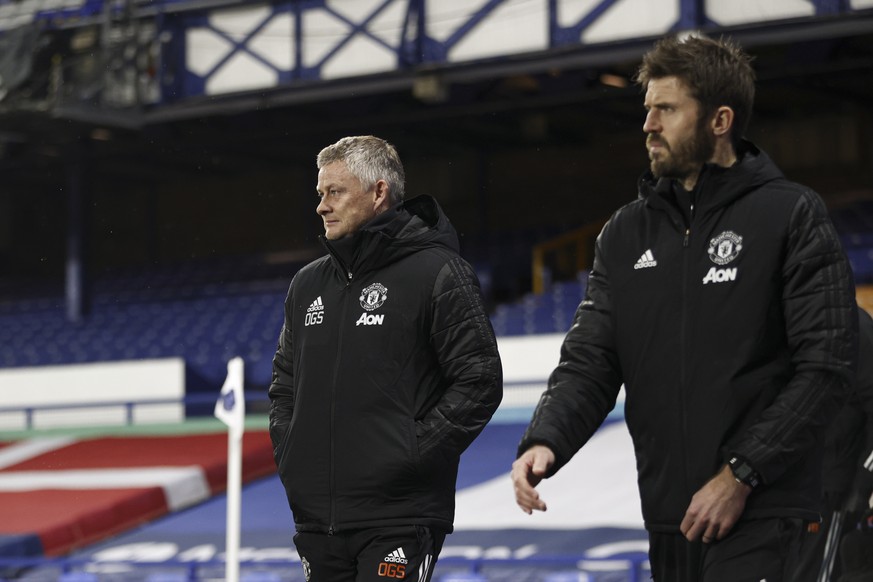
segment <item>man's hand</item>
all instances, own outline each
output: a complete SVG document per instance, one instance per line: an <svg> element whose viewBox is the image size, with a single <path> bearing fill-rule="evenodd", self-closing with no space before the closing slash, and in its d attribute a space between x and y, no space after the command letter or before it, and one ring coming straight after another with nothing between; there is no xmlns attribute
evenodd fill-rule
<svg viewBox="0 0 873 582"><path fill-rule="evenodd" d="M526 514L531 514L533 510L546 511L547 507L544 501L540 499L539 495L535 488L555 461L555 455L551 449L542 445L534 445L522 454L512 465L511 478L513 483L517 504Z"/></svg>
<svg viewBox="0 0 873 582"><path fill-rule="evenodd" d="M691 542L699 540L707 544L724 538L736 523L744 510L747 497L752 491L751 487L736 480L729 466L725 465L720 472L695 493L680 526L680 531Z"/></svg>

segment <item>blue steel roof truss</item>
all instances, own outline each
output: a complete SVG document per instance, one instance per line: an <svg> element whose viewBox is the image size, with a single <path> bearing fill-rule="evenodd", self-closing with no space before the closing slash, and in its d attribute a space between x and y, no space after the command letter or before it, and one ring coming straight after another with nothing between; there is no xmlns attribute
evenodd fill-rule
<svg viewBox="0 0 873 582"><path fill-rule="evenodd" d="M172 95L165 95L165 101L174 100L180 97L195 97L203 94L206 81L239 52L244 52L278 73L280 84L291 84L296 80L322 80L321 68L339 53L356 35L362 35L396 54L397 70L411 70L422 65L448 65L450 51L490 17L506 0L490 0L469 15L468 19L457 27L445 41L439 41L427 35L426 0L384 0L358 21L353 21L344 14L332 8L326 0L301 0L273 4L269 15L243 38L238 40L209 24L207 12L196 15L188 14L182 17L182 30L195 26L208 27L234 47L202 77L190 71L185 71L184 91L174 91ZM292 12L295 16L295 60L293 69L288 71L281 70L249 48L248 43L279 13ZM303 17L305 12L314 9L323 10L349 27L345 35L316 64L306 67L303 63ZM578 44L581 33L620 0L603 0L577 23L568 27L559 26L557 20L558 0L548 0L549 48ZM399 2L406 3L406 8L399 45L393 46L367 28L390 6ZM184 63L184 47L172 47L181 51L176 58L179 65ZM415 34L410 34L413 21Z"/></svg>
<svg viewBox="0 0 873 582"><path fill-rule="evenodd" d="M324 67L356 38L363 38L395 55L394 68L378 74L413 72L422 67L430 69L453 66L450 57L453 50L512 0L488 0L468 14L443 41L428 35L428 0L378 0L358 18L351 17L328 0L286 0L261 4L247 1L203 0L192 2L185 0L82 0L79 6L67 5L54 11L36 10L31 17L46 28L79 26L117 12L127 5L134 18L155 18L158 38L169 39L161 43L162 62L159 104L205 96L207 84L231 59L243 53L276 74L276 85L264 89L290 89L299 81L316 82L325 80ZM600 0L574 23L561 25L560 20L561 0L545 0L548 34L544 50L565 48L582 45L582 34L623 0ZM251 43L280 14L293 14L294 29L288 47L295 52L289 66L281 67L252 48ZM195 27L206 28L229 44L229 50L200 75L188 69L186 59L186 33ZM315 63L305 64L306 14L314 10L322 11L346 27L337 40ZM240 38L210 24L210 16L231 8L235 9L254 5L269 7L268 14ZM670 30L718 29L719 25L708 16L704 0L677 0L678 17ZM391 7L405 6L397 42L386 40L371 26ZM853 13L850 0L811 0L816 16ZM497 62L510 55L497 55L486 60ZM0 0L1 5L11 0Z"/></svg>

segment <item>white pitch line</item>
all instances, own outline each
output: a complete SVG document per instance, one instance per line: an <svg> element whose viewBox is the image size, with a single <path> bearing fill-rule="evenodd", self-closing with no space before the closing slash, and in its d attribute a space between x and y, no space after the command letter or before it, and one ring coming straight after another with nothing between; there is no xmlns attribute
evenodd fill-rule
<svg viewBox="0 0 873 582"><path fill-rule="evenodd" d="M210 491L203 469L197 465L187 467L161 467L97 469L43 471L14 471L0 472L0 492L16 492L33 490L60 489L64 490L133 488L160 487L164 490L169 508L174 511L196 504L210 497Z"/></svg>
<svg viewBox="0 0 873 582"><path fill-rule="evenodd" d="M76 442L77 439L70 437L57 437L55 438L41 438L29 439L17 442L11 445L0 449L0 470L17 464L51 451L59 449Z"/></svg>

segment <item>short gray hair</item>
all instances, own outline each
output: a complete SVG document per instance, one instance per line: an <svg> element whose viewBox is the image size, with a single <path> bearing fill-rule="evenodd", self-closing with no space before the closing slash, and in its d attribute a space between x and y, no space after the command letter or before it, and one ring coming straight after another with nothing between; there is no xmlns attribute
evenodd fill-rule
<svg viewBox="0 0 873 582"><path fill-rule="evenodd" d="M321 150L317 157L318 170L334 162L341 161L345 163L351 174L360 180L365 189L371 189L378 180L384 180L389 188L390 203L393 205L403 200L405 195L405 172L397 151L393 145L382 139L370 135L366 136L353 136L345 137Z"/></svg>

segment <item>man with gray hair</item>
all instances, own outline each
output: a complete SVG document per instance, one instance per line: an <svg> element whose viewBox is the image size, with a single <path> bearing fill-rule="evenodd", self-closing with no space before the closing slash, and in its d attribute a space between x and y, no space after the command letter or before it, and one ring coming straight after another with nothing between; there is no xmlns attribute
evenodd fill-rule
<svg viewBox="0 0 873 582"><path fill-rule="evenodd" d="M270 428L275 460L296 524L295 542L307 579L318 582L382 582L386 579L429 581L445 536L453 529L455 487L460 455L489 421L502 398L502 371L493 330L486 314L477 277L469 264L458 255L458 236L434 198L424 195L405 201L403 166L393 145L373 136L345 137L318 154L317 210L326 231L321 240L328 254L301 269L293 278L285 303L284 320L272 369Z"/></svg>

